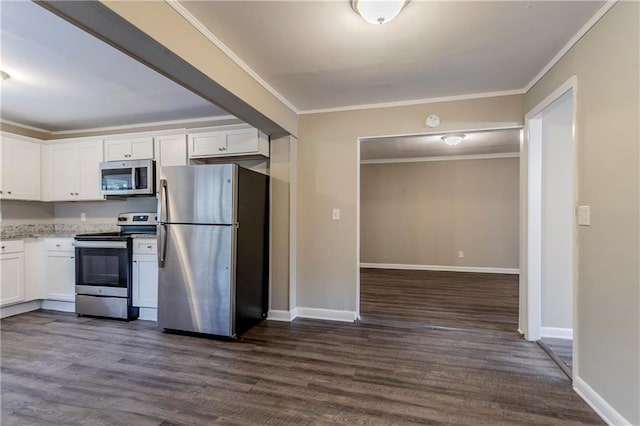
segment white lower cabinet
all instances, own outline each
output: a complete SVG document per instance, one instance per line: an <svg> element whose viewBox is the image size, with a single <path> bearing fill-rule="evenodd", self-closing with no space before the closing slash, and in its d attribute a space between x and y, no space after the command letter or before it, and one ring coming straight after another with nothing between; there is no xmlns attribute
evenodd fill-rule
<svg viewBox="0 0 640 426"><path fill-rule="evenodd" d="M45 239L45 278L43 284L43 299L71 302L75 302L75 252L72 245L74 238L54 238L52 239Z"/></svg>
<svg viewBox="0 0 640 426"><path fill-rule="evenodd" d="M132 305L142 308L157 308L158 276L157 247L157 243L155 239L144 238L134 239L133 254L133 264L132 273L133 277L132 284Z"/></svg>
<svg viewBox="0 0 640 426"><path fill-rule="evenodd" d="M24 249L22 240L0 241L0 306L3 306L23 301L24 299Z"/></svg>

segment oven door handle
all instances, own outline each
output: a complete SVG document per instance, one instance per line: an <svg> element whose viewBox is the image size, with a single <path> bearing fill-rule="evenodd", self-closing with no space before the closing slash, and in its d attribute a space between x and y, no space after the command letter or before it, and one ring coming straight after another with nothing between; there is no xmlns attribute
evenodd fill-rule
<svg viewBox="0 0 640 426"><path fill-rule="evenodd" d="M166 258L167 244L167 224L158 224L158 242L159 246L158 255L158 267L164 267Z"/></svg>
<svg viewBox="0 0 640 426"><path fill-rule="evenodd" d="M77 248L105 248L126 249L127 247L127 241L74 241L73 246Z"/></svg>

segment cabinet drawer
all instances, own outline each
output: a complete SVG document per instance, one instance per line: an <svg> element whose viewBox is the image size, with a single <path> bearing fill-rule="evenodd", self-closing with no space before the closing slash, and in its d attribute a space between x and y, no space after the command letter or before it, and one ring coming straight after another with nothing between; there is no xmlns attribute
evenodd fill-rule
<svg viewBox="0 0 640 426"><path fill-rule="evenodd" d="M73 239L67 238L55 238L51 239L45 239L45 247L47 251L74 251Z"/></svg>
<svg viewBox="0 0 640 426"><path fill-rule="evenodd" d="M150 238L143 238L141 239L134 239L133 250L133 254L157 254L157 240Z"/></svg>
<svg viewBox="0 0 640 426"><path fill-rule="evenodd" d="M4 240L0 242L0 253L4 254L7 253L18 253L23 252L24 248L24 244L23 240Z"/></svg>

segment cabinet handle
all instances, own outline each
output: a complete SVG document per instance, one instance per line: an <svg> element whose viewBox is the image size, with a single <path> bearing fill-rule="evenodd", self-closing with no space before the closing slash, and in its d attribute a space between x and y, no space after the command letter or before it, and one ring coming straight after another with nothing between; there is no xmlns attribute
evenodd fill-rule
<svg viewBox="0 0 640 426"><path fill-rule="evenodd" d="M75 195L77 196L80 194L77 192L75 192Z"/></svg>
<svg viewBox="0 0 640 426"><path fill-rule="evenodd" d="M72 192L70 192L70 195L72 196L75 194Z"/></svg>
<svg viewBox="0 0 640 426"><path fill-rule="evenodd" d="M75 259L75 257L73 256L71 256L70 259Z"/></svg>
<svg viewBox="0 0 640 426"><path fill-rule="evenodd" d="M153 247L150 245L146 247L149 249L150 249Z"/></svg>
<svg viewBox="0 0 640 426"><path fill-rule="evenodd" d="M2 192L4 191L0 190L0 194L4 193Z"/></svg>
<svg viewBox="0 0 640 426"><path fill-rule="evenodd" d="M56 244L56 247L60 247L61 245L60 244Z"/></svg>
<svg viewBox="0 0 640 426"><path fill-rule="evenodd" d="M13 191L8 191L8 194L11 194L12 192Z"/></svg>
<svg viewBox="0 0 640 426"><path fill-rule="evenodd" d="M132 263L137 263L137 260L133 260Z"/></svg>
<svg viewBox="0 0 640 426"><path fill-rule="evenodd" d="M6 247L4 245L0 247L3 251Z"/></svg>

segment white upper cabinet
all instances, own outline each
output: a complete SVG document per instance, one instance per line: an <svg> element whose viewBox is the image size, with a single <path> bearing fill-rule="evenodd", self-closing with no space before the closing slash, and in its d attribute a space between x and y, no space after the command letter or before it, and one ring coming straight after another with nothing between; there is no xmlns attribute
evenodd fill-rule
<svg viewBox="0 0 640 426"><path fill-rule="evenodd" d="M149 136L147 137L132 137L115 139L104 139L104 155L105 161L137 160L142 159L153 159L154 155L153 145L153 138Z"/></svg>
<svg viewBox="0 0 640 426"><path fill-rule="evenodd" d="M187 151L187 138L186 134L178 134L174 135L160 136L154 138L156 167L156 192L159 192L159 180L164 177L162 171L162 167L167 166L182 166L188 164Z"/></svg>
<svg viewBox="0 0 640 426"><path fill-rule="evenodd" d="M31 200L41 200L41 146L39 142L17 139L3 135L0 141L1 146L0 151L0 163L1 167L0 194L0 199Z"/></svg>
<svg viewBox="0 0 640 426"><path fill-rule="evenodd" d="M59 201L104 200L100 188L100 174L99 165L103 159L103 146L101 141L76 141L44 146L43 179L44 201Z"/></svg>
<svg viewBox="0 0 640 426"><path fill-rule="evenodd" d="M207 132L189 134L189 157L194 158L215 157L238 156L269 157L269 137L257 129L247 125L234 125L232 126L222 126L218 129Z"/></svg>

